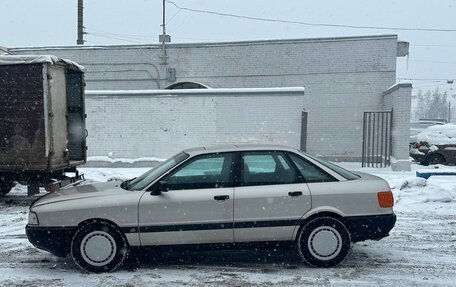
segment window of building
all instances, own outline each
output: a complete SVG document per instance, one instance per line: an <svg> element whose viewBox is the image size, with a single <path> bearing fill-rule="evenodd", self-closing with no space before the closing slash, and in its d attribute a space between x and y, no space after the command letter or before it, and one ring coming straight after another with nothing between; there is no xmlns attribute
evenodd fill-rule
<svg viewBox="0 0 456 287"><path fill-rule="evenodd" d="M179 83L175 83L165 88L165 89L169 90L184 89L208 89L208 86L194 82L177 82Z"/></svg>

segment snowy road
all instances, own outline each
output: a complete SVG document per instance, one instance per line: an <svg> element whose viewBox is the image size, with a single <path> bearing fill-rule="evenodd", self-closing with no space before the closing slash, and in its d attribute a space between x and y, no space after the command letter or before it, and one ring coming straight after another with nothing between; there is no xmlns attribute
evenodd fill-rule
<svg viewBox="0 0 456 287"><path fill-rule="evenodd" d="M398 221L390 236L380 241L368 241L355 244L347 260L340 267L327 269L315 269L302 264L293 252L214 251L181 255L176 253L162 255L154 259L144 256L139 263L109 274L88 274L81 271L75 266L70 258L62 259L36 249L26 239L24 229L27 219L28 208L24 206L14 206L0 202L0 286L198 286L301 286L305 285L334 286L456 286L456 177L431 177L424 187L423 181L415 180L413 172L394 173L387 169L363 169L363 170L383 177L389 181L396 198L396 210ZM83 169L89 179L101 181L113 178L131 177L143 172L145 169ZM15 195L25 195L24 187L19 186L11 193ZM398 189L407 181L408 185L403 190ZM355 165L345 164L355 170Z"/></svg>

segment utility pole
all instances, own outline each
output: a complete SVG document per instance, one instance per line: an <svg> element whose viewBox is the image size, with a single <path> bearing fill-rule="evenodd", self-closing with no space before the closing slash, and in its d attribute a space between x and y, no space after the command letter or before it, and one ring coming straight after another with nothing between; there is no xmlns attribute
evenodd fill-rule
<svg viewBox="0 0 456 287"><path fill-rule="evenodd" d="M162 19L162 33L159 37L159 41L162 45L161 48L161 57L160 55L161 60L160 64L165 65L167 65L167 61L168 57L166 51L166 43L169 43L171 40L171 36L166 34L166 0L163 0L163 9L162 14L163 12Z"/></svg>
<svg viewBox="0 0 456 287"><path fill-rule="evenodd" d="M78 0L77 11L77 18L78 16L77 25L77 45L83 45L85 41L84 42L83 36L85 33L84 34L83 17L83 0Z"/></svg>

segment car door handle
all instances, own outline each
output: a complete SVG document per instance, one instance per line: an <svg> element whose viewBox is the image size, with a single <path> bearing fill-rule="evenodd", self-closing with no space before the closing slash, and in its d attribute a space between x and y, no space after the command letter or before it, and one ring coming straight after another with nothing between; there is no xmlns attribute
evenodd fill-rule
<svg viewBox="0 0 456 287"><path fill-rule="evenodd" d="M219 200L221 201L229 199L229 196L227 195L217 195L219 196L214 196L214 200Z"/></svg>
<svg viewBox="0 0 456 287"><path fill-rule="evenodd" d="M301 196L302 194L302 192L300 191L296 191L292 192L289 192L288 195L292 197Z"/></svg>

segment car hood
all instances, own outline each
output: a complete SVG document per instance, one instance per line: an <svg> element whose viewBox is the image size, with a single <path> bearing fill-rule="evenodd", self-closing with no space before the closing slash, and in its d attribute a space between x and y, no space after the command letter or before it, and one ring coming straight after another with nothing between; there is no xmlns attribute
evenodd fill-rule
<svg viewBox="0 0 456 287"><path fill-rule="evenodd" d="M123 189L120 187L121 181L111 181L113 182L99 183L88 184L82 185L72 186L66 187L51 193L46 194L33 203L32 206L38 206L46 204L64 201L97 197L103 196L107 196L112 194L116 194L120 192L132 192Z"/></svg>

